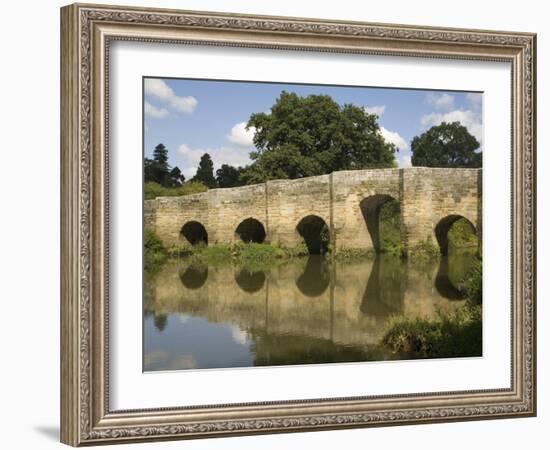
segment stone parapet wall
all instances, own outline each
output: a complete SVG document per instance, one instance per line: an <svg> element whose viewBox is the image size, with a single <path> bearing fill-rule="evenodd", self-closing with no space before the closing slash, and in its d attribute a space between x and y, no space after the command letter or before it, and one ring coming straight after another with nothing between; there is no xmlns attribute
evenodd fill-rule
<svg viewBox="0 0 550 450"><path fill-rule="evenodd" d="M291 247L299 244L302 240L296 229L302 219L311 215L319 216L329 227L332 244L336 248L372 249L376 247L377 217L379 206L390 197L399 201L401 209L401 237L405 251L427 241L435 245L437 241L434 230L445 217L463 217L468 219L481 234L481 169L458 169L413 167L400 169L380 169L341 171L330 174L293 180L275 180L260 184L234 188L212 189L206 192L180 197L162 197L144 202L144 226L153 227L167 247L181 241L180 232L183 225L190 221L197 221L204 226L208 234L208 242L214 244L231 244L240 240L235 230L243 220L250 218L256 219L264 226L267 242Z"/></svg>

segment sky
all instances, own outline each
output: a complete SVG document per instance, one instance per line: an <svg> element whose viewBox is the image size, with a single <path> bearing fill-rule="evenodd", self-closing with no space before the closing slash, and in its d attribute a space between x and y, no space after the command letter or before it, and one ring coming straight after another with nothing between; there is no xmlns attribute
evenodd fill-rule
<svg viewBox="0 0 550 450"><path fill-rule="evenodd" d="M395 154L399 167L410 167L410 143L413 138L431 127L444 121L448 122L459 121L482 143L482 93L469 92L416 90L411 89L356 87L227 81L155 78L144 78L143 112L144 116L144 157L151 157L155 146L162 143L168 148L169 165L179 167L187 179L194 176L200 157L206 152L211 155L216 171L223 163L241 167L250 163L249 153L255 149L252 141L253 130L245 130L245 125L252 113L268 112L283 90L303 96L314 94L330 95L340 105L348 103L363 107L367 112L378 114L382 134L387 141L395 144L399 151Z"/></svg>

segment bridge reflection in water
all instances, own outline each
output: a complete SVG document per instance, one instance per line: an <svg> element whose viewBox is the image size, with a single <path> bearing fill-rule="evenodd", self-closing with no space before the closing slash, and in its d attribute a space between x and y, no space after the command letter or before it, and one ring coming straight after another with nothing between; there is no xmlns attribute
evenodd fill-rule
<svg viewBox="0 0 550 450"><path fill-rule="evenodd" d="M144 288L144 370L165 370L360 361L394 359L400 357L385 350L379 343L393 314L402 314L409 317L435 317L439 311L445 312L461 306L465 302L460 283L473 257L466 255L443 256L440 263L420 267L390 256L381 255L375 259L357 262L329 264L325 258L317 256L292 261L266 271L254 271L229 265L212 267L182 263L166 265L154 278L146 280Z"/></svg>

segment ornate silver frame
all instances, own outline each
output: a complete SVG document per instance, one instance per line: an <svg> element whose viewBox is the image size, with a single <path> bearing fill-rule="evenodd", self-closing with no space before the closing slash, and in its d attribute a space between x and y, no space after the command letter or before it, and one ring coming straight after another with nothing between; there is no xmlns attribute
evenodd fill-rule
<svg viewBox="0 0 550 450"><path fill-rule="evenodd" d="M75 4L61 9L61 227L61 441L74 446L152 440L252 434L528 416L536 415L535 263L536 259L535 125L536 35L527 33L440 28L274 17ZM213 45L428 57L507 61L512 67L512 298L512 384L509 389L310 400L149 410L110 411L108 394L108 272L107 267L108 187L108 119L107 102L109 43L114 40L127 40L208 44Z"/></svg>

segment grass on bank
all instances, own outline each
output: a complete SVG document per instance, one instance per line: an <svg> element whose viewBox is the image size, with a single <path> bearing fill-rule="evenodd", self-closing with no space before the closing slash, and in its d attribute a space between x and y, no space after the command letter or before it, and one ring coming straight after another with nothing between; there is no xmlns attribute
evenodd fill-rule
<svg viewBox="0 0 550 450"><path fill-rule="evenodd" d="M193 246L181 244L175 245L167 249L163 246L160 237L151 229L146 227L144 237L144 266L146 271L151 272L155 271L170 258L188 258L194 263L216 266L232 263L236 263L243 267L257 270L266 269L283 262L290 258L308 256L308 250L305 243L293 248L280 247L265 243L237 243L233 245L199 245Z"/></svg>

